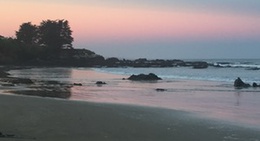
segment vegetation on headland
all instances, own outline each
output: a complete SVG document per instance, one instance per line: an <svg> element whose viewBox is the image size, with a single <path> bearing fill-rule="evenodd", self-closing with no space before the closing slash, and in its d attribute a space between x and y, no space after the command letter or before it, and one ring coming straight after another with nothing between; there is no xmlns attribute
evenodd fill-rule
<svg viewBox="0 0 260 141"><path fill-rule="evenodd" d="M72 31L67 20L45 20L40 23L40 25L35 25L30 22L25 23L21 24L18 31L16 31L16 37L5 37L0 35L0 65L8 65L31 66L61 66L68 67L66 66L81 67L103 67L101 66L110 67L163 67L186 66L193 66L193 68L207 68L208 64L205 62L185 62L181 60L163 60L159 59L153 60L148 60L144 58L133 60L119 59L114 57L105 59L103 56L97 54L92 51L85 49L77 49L73 48L72 43L74 39L72 36Z"/></svg>
<svg viewBox="0 0 260 141"><path fill-rule="evenodd" d="M32 22L23 23L20 27L18 31L16 31L16 37L5 37L0 35L0 65L20 65L43 66L76 66L82 64L82 66L90 66L94 59L96 64L100 60L105 60L102 56L98 55L91 51L84 49L74 49L72 45L73 39L72 35L72 31L67 20L46 20L41 22L38 26L31 23Z"/></svg>

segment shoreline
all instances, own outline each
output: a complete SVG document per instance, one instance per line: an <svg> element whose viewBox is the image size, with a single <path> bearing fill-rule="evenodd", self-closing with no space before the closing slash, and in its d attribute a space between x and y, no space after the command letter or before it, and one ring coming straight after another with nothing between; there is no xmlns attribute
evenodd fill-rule
<svg viewBox="0 0 260 141"><path fill-rule="evenodd" d="M157 83L150 83L134 82L126 80L121 80L128 75L119 75L111 73L97 71L94 69L70 69L68 71L72 81L69 83L77 82L82 83L83 86L74 86L70 88L68 92L72 95L69 100L83 101L88 102L103 103L125 105L142 106L154 108L159 108L177 110L190 112L194 113L203 118L205 118L223 122L227 122L227 124L240 125L245 127L256 128L258 124L257 113L253 115L255 117L243 117L251 114L249 110L253 111L253 109L241 109L245 103L249 101L242 101L241 96L248 97L248 93L243 91L240 93L233 89L232 85L228 86L220 82L192 80L176 79L168 81L169 80L162 80ZM106 85L102 86L98 86L94 83L100 80L109 83ZM156 92L157 88L167 89L163 92ZM60 94L60 91L51 91L55 94ZM237 109L243 110L241 115ZM242 106L236 105L238 104L242 104ZM253 123L257 123L255 127ZM50 84L53 84L52 80ZM83 78L84 82L81 81Z"/></svg>
<svg viewBox="0 0 260 141"><path fill-rule="evenodd" d="M228 140L233 138L237 138L242 141L247 140L260 140L259 130L242 127L215 121L198 117L192 113L174 110L141 106L128 105L85 102L34 97L22 96L0 95L0 112L5 114L0 114L1 133L14 135L14 138L0 138L0 139L13 140L21 138L33 139L41 141L49 141L54 140L59 141L63 140L68 141L73 139L79 141L89 139L94 141L102 140L115 141L124 140L128 141L143 140L155 141L162 140L166 141L175 140L199 140L204 141L212 140L210 141Z"/></svg>

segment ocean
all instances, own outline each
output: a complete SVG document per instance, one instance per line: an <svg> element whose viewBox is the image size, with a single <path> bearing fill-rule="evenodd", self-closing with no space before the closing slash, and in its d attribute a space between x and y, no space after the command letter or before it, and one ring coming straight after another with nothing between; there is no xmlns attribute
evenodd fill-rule
<svg viewBox="0 0 260 141"><path fill-rule="evenodd" d="M165 79L173 79L204 80L208 81L229 82L234 82L234 80L238 77L239 77L243 80L249 83L254 83L252 82L260 83L260 76L259 78L260 70L260 59L213 59L209 60L185 60L188 61L205 61L209 63L215 65L205 69L193 69L190 67L184 67L162 68L111 68L107 68L95 69L98 71L111 73L123 75L127 75L145 73L154 73Z"/></svg>
<svg viewBox="0 0 260 141"><path fill-rule="evenodd" d="M36 68L17 70L10 70L12 76L17 77L28 78L40 80L53 80L71 84L80 82L83 86L75 86L70 89L71 95L70 100L74 100L94 102L105 103L124 104L157 107L192 112L203 117L207 117L226 122L238 125L248 126L260 129L260 88L235 89L233 85L234 80L239 77L247 83L251 83L255 82L260 84L260 60L255 59L223 60L202 60L214 64L206 69L194 69L190 67L156 68L70 68ZM156 82L139 82L123 80L133 74L139 74L142 73L153 73L164 79ZM99 86L94 83L97 81L103 81L108 84ZM155 91L159 88L167 90L163 92Z"/></svg>

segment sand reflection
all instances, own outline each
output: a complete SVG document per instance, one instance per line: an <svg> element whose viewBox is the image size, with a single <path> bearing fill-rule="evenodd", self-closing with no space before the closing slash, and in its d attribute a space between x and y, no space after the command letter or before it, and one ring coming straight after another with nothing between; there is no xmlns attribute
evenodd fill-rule
<svg viewBox="0 0 260 141"><path fill-rule="evenodd" d="M235 93L236 101L235 106L240 106L241 92L242 91L237 90Z"/></svg>

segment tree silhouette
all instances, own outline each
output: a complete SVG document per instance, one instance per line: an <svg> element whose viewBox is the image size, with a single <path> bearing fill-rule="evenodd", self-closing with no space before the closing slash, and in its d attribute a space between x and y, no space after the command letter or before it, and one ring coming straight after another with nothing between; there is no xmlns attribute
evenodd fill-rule
<svg viewBox="0 0 260 141"><path fill-rule="evenodd" d="M37 26L32 24L30 23L32 22L27 22L29 23L23 23L20 27L19 31L16 31L16 37L18 41L27 45L31 45L37 43Z"/></svg>
<svg viewBox="0 0 260 141"><path fill-rule="evenodd" d="M52 49L57 51L60 50L65 47L69 47L72 48L73 37L71 36L72 34L72 30L71 32L70 27L67 20L56 20L54 21L50 20L46 20L48 21L42 21L39 27L39 43L44 46L52 48Z"/></svg>

